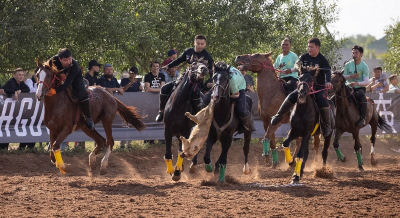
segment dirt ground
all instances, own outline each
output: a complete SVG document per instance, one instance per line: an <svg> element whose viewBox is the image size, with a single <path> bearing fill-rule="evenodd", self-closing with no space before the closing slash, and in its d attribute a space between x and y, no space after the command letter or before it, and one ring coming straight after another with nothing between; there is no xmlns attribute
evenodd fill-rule
<svg viewBox="0 0 400 218"><path fill-rule="evenodd" d="M0 153L0 217L183 217L364 217L400 217L400 142L399 138L378 138L376 146L378 165L372 167L369 156L370 144L366 137L362 137L364 172L359 172L356 167L356 156L353 151L352 138L346 137L341 140L341 148L348 161L344 163L338 162L333 148L329 148L328 166L335 173L332 179L314 177L314 167L320 167L320 161L313 165L314 149L310 145L310 156L301 185L293 186L289 185L293 171L284 162L283 150L279 151L281 164L275 169L265 166L261 142L252 143L249 162L252 172L247 176L242 173L244 159L240 142L235 142L228 154L227 183L223 184L217 183L213 173L206 173L200 157L196 174L189 174L188 170L190 162L185 159L185 169L179 182L172 181L170 176L165 173L166 168L163 158L165 147L153 146L148 149L129 152L116 152L111 155L107 175L99 175L99 168L91 172L88 163L88 153L64 153L63 158L66 163L72 163L74 170L63 176L50 162L48 155L42 152L32 153ZM216 144L213 151L214 162L220 151L220 146ZM103 154L100 154L97 159L98 165Z"/></svg>

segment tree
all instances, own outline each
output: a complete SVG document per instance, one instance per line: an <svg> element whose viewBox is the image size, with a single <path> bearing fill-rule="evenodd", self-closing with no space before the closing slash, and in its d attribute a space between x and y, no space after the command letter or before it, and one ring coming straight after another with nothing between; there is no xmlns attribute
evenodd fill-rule
<svg viewBox="0 0 400 218"><path fill-rule="evenodd" d="M393 73L399 75L400 69L400 21L396 21L395 23L391 25L385 30L386 34L387 34L386 39L388 43L388 49L387 53L383 56L384 69Z"/></svg>

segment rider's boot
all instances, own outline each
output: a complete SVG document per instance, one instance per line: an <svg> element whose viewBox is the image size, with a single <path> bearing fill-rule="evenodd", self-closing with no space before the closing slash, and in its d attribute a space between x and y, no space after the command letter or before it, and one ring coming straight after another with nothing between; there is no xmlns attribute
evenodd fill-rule
<svg viewBox="0 0 400 218"><path fill-rule="evenodd" d="M331 125L330 112L330 107L322 107L324 108L320 108L320 111L322 120L321 129L322 127L323 136L326 137L330 135L332 131Z"/></svg>
<svg viewBox="0 0 400 218"><path fill-rule="evenodd" d="M91 120L91 115L89 101L88 99L81 102L80 101L80 106L82 110L82 114L83 113L87 128L94 130L94 123L92 119Z"/></svg>
<svg viewBox="0 0 400 218"><path fill-rule="evenodd" d="M357 123L357 127L361 128L361 127L365 126L366 111L367 109L367 103L360 102L360 108L359 106L360 115L360 119Z"/></svg>
<svg viewBox="0 0 400 218"><path fill-rule="evenodd" d="M252 119L252 115L250 112L249 115L246 117L240 117L240 121L241 121L243 125L246 130L250 130L252 132L257 130L254 125L253 118Z"/></svg>
<svg viewBox="0 0 400 218"><path fill-rule="evenodd" d="M282 121L283 115L290 111L290 110L294 105L286 98L284 102L283 102L276 115L273 116L271 120L271 125L276 125Z"/></svg>
<svg viewBox="0 0 400 218"><path fill-rule="evenodd" d="M158 114L156 118L156 122L161 122L163 121L164 111L165 106L168 99L168 95L160 93L159 102L160 100L159 106L159 110Z"/></svg>

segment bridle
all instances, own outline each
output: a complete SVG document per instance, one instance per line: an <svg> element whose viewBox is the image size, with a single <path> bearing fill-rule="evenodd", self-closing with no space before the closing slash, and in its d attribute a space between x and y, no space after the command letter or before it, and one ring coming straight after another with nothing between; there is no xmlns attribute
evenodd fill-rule
<svg viewBox="0 0 400 218"><path fill-rule="evenodd" d="M60 81L60 78L58 78L56 73L55 72L52 80L50 83L51 84L47 84L43 79L43 81L39 81L39 83L43 83L49 90L50 88L53 84L55 81L56 80ZM40 66L39 71L39 72L44 71L42 66L41 68Z"/></svg>
<svg viewBox="0 0 400 218"><path fill-rule="evenodd" d="M252 59L251 54L248 54L248 56L250 63L252 63L253 60L255 60L259 62L262 66L262 68L266 69L270 69L275 71L279 71L280 72L284 70L277 69L273 67L271 61L267 60L267 61L262 62L256 58L255 59ZM254 66L257 64L249 64L252 66Z"/></svg>
<svg viewBox="0 0 400 218"><path fill-rule="evenodd" d="M351 96L352 95L347 95L346 88L347 87L343 84L345 84L345 80L343 80L339 86L337 87L339 88L334 89L334 95L340 98L347 98ZM337 93L338 90L342 88L346 89L345 90L346 95L344 96L342 96L338 94ZM337 75L340 73L335 72L331 74L335 74Z"/></svg>
<svg viewBox="0 0 400 218"><path fill-rule="evenodd" d="M212 87L211 89L214 91L216 86L217 88L220 87L223 91L221 96L220 94L221 99L223 97L230 97L229 86L229 79L228 77L228 81L225 87L223 87L223 86L219 84L219 81L217 81L218 83L215 83ZM218 72L213 76L214 78L217 74L218 76ZM228 89L228 94L227 95L225 94Z"/></svg>

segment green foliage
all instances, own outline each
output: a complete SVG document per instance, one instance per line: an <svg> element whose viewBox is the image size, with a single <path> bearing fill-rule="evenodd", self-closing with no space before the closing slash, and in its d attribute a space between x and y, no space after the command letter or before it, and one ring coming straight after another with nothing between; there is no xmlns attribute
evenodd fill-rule
<svg viewBox="0 0 400 218"><path fill-rule="evenodd" d="M275 56L280 53L280 42L286 36L291 36L293 43L293 49L298 55L305 52L308 38L318 36L322 42L321 52L333 63L337 60L337 51L343 41L334 39L335 33L330 33L326 27L337 19L337 7L335 3L329 4L321 0L277 0L273 1L255 0L204 0L196 1L174 0L131 0L111 1L77 0L54 1L46 0L0 0L0 67L1 83L12 76L9 72L18 67L28 70L35 69L35 57L45 60L56 54L60 48L67 47L71 50L75 59L86 68L90 59L96 59L101 63L111 63L117 71L125 70L134 64L139 67L139 74L145 74L149 69L149 63L154 59L165 60L167 50L174 48L181 52L186 48L193 46L193 39L196 34L206 34L208 44L207 49L215 60L224 60L231 64L237 54L274 51Z"/></svg>
<svg viewBox="0 0 400 218"><path fill-rule="evenodd" d="M386 71L389 71L395 74L399 75L400 69L400 21L396 21L396 22L388 27L385 31L387 35L386 39L388 43L388 49L387 53L383 56L384 67Z"/></svg>

